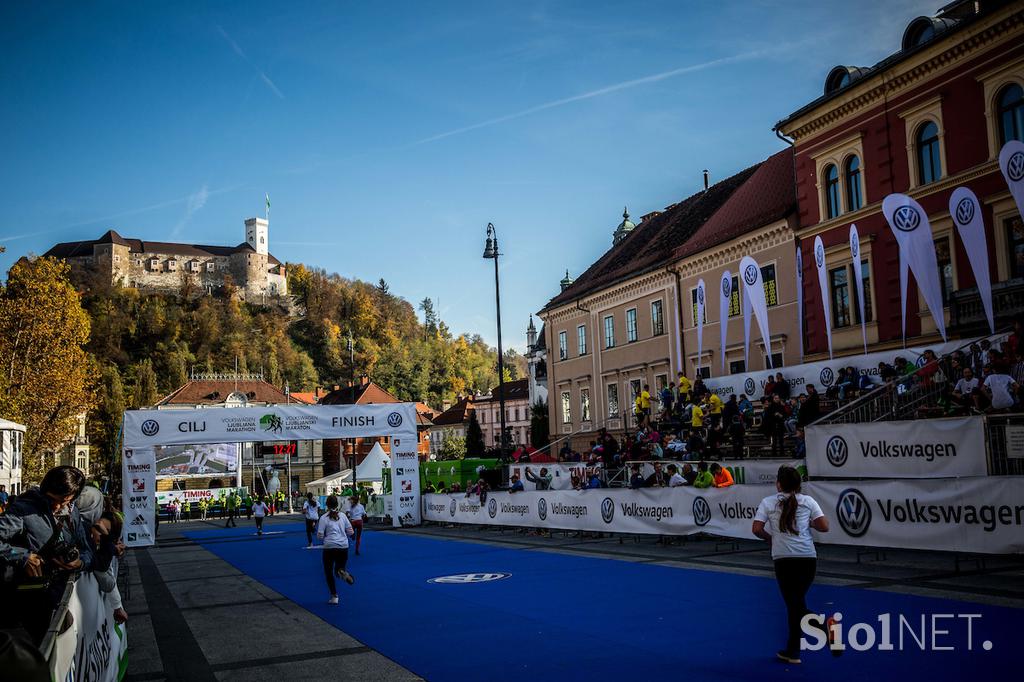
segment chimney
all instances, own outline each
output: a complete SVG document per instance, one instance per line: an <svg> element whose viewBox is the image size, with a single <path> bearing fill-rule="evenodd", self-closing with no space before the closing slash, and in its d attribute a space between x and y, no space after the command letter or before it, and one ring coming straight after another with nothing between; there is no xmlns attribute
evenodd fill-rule
<svg viewBox="0 0 1024 682"><path fill-rule="evenodd" d="M703 172L704 191L707 191L709 187L709 173L708 169L704 169Z"/></svg>
<svg viewBox="0 0 1024 682"><path fill-rule="evenodd" d="M369 381L368 375L364 374L362 374L359 378L361 387L364 386L368 385Z"/></svg>

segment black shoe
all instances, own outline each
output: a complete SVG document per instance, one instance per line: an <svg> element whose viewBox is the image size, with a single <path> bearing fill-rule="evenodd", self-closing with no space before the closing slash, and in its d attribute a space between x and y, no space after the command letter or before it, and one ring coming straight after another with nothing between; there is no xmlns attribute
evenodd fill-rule
<svg viewBox="0 0 1024 682"><path fill-rule="evenodd" d="M781 650L776 653L776 658L781 661L791 664L800 664L801 661L798 655L794 655L787 652L783 650Z"/></svg>

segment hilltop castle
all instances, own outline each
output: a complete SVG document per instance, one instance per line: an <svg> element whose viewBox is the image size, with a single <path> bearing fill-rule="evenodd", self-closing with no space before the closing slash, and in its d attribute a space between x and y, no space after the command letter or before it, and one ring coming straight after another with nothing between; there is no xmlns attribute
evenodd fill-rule
<svg viewBox="0 0 1024 682"><path fill-rule="evenodd" d="M155 242L121 237L115 230L109 230L98 239L56 244L44 255L63 259L71 265L73 274L109 275L110 282L147 291L180 291L188 279L198 288L210 293L223 289L228 277L246 301L257 303L265 302L268 297L287 296L286 266L268 252L268 221L260 218L245 219L246 241L234 247Z"/></svg>

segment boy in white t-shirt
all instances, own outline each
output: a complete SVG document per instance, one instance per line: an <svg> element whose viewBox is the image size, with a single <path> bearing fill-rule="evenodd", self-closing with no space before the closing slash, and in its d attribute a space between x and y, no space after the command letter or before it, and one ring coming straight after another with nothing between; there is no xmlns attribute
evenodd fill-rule
<svg viewBox="0 0 1024 682"><path fill-rule="evenodd" d="M302 508L303 513L305 520L307 540L307 548L312 548L314 545L314 534L319 517L319 504L311 492L308 492Z"/></svg>
<svg viewBox="0 0 1024 682"><path fill-rule="evenodd" d="M262 537L263 531L263 526L264 520L269 511L269 507L260 495L252 505L252 512L254 517L258 535Z"/></svg>

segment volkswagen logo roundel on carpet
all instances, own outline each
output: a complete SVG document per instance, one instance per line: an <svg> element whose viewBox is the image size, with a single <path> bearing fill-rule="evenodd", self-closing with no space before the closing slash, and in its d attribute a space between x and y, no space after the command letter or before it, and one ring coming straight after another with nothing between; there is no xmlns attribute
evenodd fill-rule
<svg viewBox="0 0 1024 682"><path fill-rule="evenodd" d="M511 573L497 572L481 572L479 573L472 573L458 574L438 577L427 580L428 583L441 584L467 584L487 582L499 580L511 577Z"/></svg>

